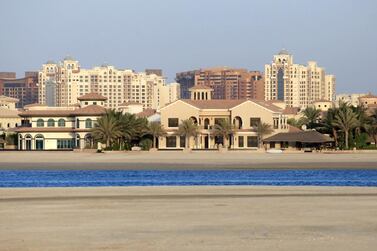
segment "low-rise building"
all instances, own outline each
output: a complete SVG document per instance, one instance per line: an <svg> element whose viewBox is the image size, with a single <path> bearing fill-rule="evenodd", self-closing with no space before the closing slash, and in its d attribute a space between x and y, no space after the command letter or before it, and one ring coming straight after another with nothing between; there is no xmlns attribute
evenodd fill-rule
<svg viewBox="0 0 377 251"><path fill-rule="evenodd" d="M68 107L51 107L44 105L32 105L26 106L24 110L20 113L22 120L22 125L15 130L18 134L18 150L66 150L90 148L97 148L92 136L91 131L99 117L106 113L106 109L103 107L106 98L98 94L90 93L78 98L79 103Z"/></svg>
<svg viewBox="0 0 377 251"><path fill-rule="evenodd" d="M0 96L0 130L4 131L15 127L21 122L21 118L18 116L19 112L16 108L16 103L20 102L19 101L18 99L4 96Z"/></svg>
<svg viewBox="0 0 377 251"><path fill-rule="evenodd" d="M331 101L323 99L319 100L317 100L312 103L312 106L316 109L321 111L322 112L326 112L330 109L334 107L334 103Z"/></svg>
<svg viewBox="0 0 377 251"><path fill-rule="evenodd" d="M254 149L258 148L258 136L257 129L259 123L267 123L271 125L274 130L273 134L288 131L287 117L283 112L284 109L270 102L259 100L249 100L245 99L241 100L212 99L212 89L206 86L202 87L196 86L190 89L191 93L191 99L181 99L169 104L161 109L161 124L167 131L167 135L159 138L159 149L181 149L185 148L186 142L185 136L179 135L178 130L180 123L184 120L190 119L200 128L197 137L191 137L187 145L191 148L202 149L215 149L221 145L228 146L232 149ZM229 140L214 135L212 130L214 125L225 119L232 123L234 127L234 131Z"/></svg>
<svg viewBox="0 0 377 251"><path fill-rule="evenodd" d="M338 108L340 102L341 103L347 103L355 107L356 107L360 104L359 102L359 98L368 94L348 94L344 93L342 94L337 94L336 97L335 104Z"/></svg>
<svg viewBox="0 0 377 251"><path fill-rule="evenodd" d="M365 107L369 109L372 109L377 108L377 96L372 94L373 93L369 93L369 94L362 96L359 97L359 103Z"/></svg>

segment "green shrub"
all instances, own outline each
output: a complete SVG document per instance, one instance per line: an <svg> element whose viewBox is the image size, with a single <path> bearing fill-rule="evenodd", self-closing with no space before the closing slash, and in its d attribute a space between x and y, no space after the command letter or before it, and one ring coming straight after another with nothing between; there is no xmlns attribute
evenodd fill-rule
<svg viewBox="0 0 377 251"><path fill-rule="evenodd" d="M151 148L153 143L151 139L147 138L143 139L142 139L139 144L139 146L140 146L142 150L146 150L147 151Z"/></svg>

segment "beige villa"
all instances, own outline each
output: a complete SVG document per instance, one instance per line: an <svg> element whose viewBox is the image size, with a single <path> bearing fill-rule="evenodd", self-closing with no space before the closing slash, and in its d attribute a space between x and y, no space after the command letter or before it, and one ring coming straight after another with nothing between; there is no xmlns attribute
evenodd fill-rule
<svg viewBox="0 0 377 251"><path fill-rule="evenodd" d="M78 98L79 103L72 106L64 107L50 107L38 104L26 106L23 111L19 114L22 119L22 125L15 130L18 134L18 150L71 150L75 148L83 149L84 148L96 148L92 138L91 131L95 124L98 118L106 112L104 105L106 98L96 93L90 93Z"/></svg>
<svg viewBox="0 0 377 251"><path fill-rule="evenodd" d="M211 99L213 89L208 87L199 85L191 88L191 99L182 99L172 102L161 109L161 123L167 132L167 135L159 138L159 149L183 149L185 146L185 137L178 135L178 127L182 120L191 119L199 126L199 132L197 136L189 138L189 147L197 149L215 149L222 145L228 146L232 149L258 149L258 136L256 130L258 123L267 123L271 125L274 130L273 134L267 136L282 132L288 132L287 116L284 113L284 107L280 103L274 104L274 101L248 100L231 100ZM235 131L228 140L221 137L215 137L211 132L212 127L222 119L226 119L234 125Z"/></svg>

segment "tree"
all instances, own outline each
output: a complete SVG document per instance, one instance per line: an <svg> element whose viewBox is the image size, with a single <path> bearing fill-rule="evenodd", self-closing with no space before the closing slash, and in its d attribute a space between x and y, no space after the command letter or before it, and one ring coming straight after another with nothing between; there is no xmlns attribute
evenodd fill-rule
<svg viewBox="0 0 377 251"><path fill-rule="evenodd" d="M150 123L149 123L147 131L148 134L152 135L153 139L153 143L152 148L158 147L156 145L156 138L166 135L166 132L163 126L158 122L152 122Z"/></svg>
<svg viewBox="0 0 377 251"><path fill-rule="evenodd" d="M370 125L368 126L366 131L368 135L372 138L373 138L374 144L375 142L375 146L377 149L377 125Z"/></svg>
<svg viewBox="0 0 377 251"><path fill-rule="evenodd" d="M339 110L335 108L331 108L326 112L325 116L321 121L320 126L316 129L322 133L325 133L333 136L335 142L335 146L338 146L338 136L337 129L338 128L334 127L333 123L335 119L335 115L337 114Z"/></svg>
<svg viewBox="0 0 377 251"><path fill-rule="evenodd" d="M106 112L106 114L99 118L95 126L92 130L92 132L94 139L106 144L107 147L111 147L113 142L115 141L122 136L122 129L120 121L117 118L117 114L113 112L115 111L110 110Z"/></svg>
<svg viewBox="0 0 377 251"><path fill-rule="evenodd" d="M348 149L349 147L349 143L348 145L349 139L349 134L352 129L356 128L359 124L356 113L354 113L350 107L345 107L347 108L341 108L335 115L334 120L332 124L337 127L344 132L345 142L345 148Z"/></svg>
<svg viewBox="0 0 377 251"><path fill-rule="evenodd" d="M178 134L185 137L185 148L189 148L189 141L190 137L196 136L198 133L198 127L191 119L187 119L182 121L178 128Z"/></svg>
<svg viewBox="0 0 377 251"><path fill-rule="evenodd" d="M304 115L303 120L304 124L306 124L308 128L313 128L318 124L321 113L321 111L313 107L307 107L306 109L302 111L303 117Z"/></svg>
<svg viewBox="0 0 377 251"><path fill-rule="evenodd" d="M267 123L259 123L257 127L258 140L258 144L260 148L263 144L263 140L264 136L270 134L274 131L271 125Z"/></svg>
<svg viewBox="0 0 377 251"><path fill-rule="evenodd" d="M220 119L218 123L213 126L212 132L214 136L218 136L222 137L227 140L229 140L230 136L234 133L235 129L228 119ZM227 145L226 147L228 147Z"/></svg>

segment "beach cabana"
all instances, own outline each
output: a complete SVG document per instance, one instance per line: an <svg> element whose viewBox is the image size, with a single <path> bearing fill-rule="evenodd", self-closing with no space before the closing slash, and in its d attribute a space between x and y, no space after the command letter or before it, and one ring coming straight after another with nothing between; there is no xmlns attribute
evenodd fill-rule
<svg viewBox="0 0 377 251"><path fill-rule="evenodd" d="M334 140L328 136L320 133L314 130L308 131L299 131L283 133L279 133L263 140L263 142L267 148L288 149L294 149L298 150L305 149L320 149L326 147L332 146Z"/></svg>

